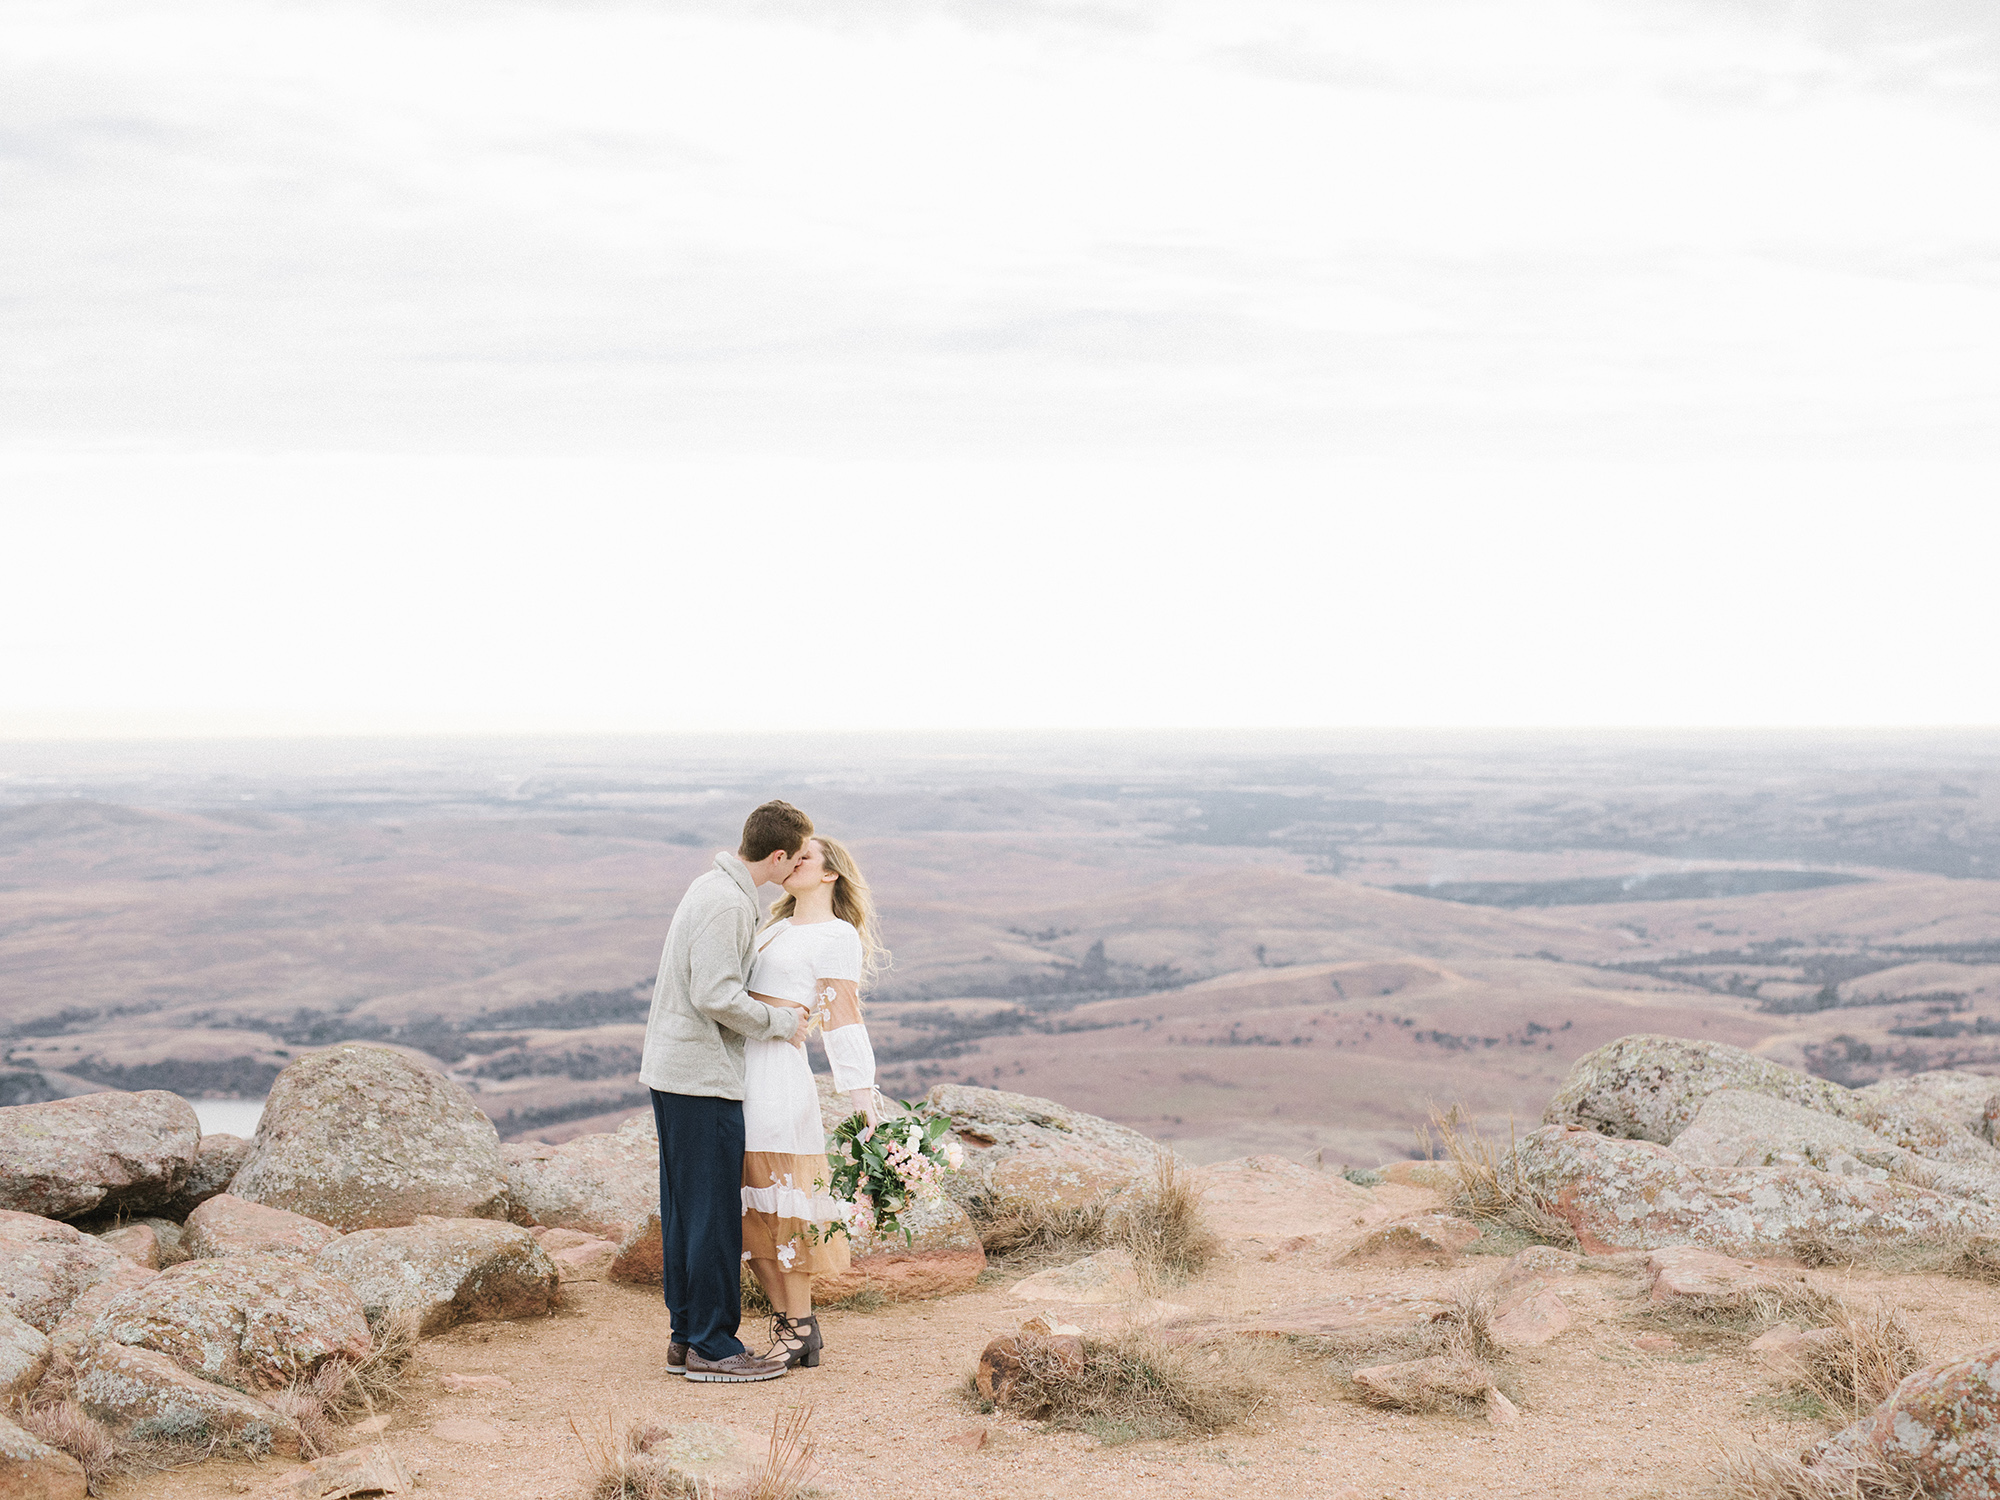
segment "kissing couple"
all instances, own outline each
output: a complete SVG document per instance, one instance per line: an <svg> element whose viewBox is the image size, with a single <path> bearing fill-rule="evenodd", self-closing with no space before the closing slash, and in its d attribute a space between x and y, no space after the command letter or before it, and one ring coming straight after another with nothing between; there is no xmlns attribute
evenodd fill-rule
<svg viewBox="0 0 2000 1500"><path fill-rule="evenodd" d="M737 853L720 852L680 899L667 935L648 1020L639 1079L649 1088L658 1135L663 1294L671 1319L668 1370L698 1382L758 1382L819 1365L824 1342L811 1304L813 1274L847 1269L850 1254L845 1232L856 1206L832 1197L819 1098L805 1051L806 1036L817 1029L836 1085L873 1126L880 1118L872 1047L861 1019L859 985L885 958L868 889L846 848L815 833L810 817L784 801L770 801L749 814ZM739 1338L743 1262L748 1261L776 1312L768 1350L753 1354ZM758 889L769 884L782 889L768 919L761 919Z"/></svg>

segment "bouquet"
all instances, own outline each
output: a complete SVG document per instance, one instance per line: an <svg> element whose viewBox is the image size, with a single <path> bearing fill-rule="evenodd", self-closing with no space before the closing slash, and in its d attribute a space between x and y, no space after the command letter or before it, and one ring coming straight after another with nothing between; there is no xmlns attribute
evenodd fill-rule
<svg viewBox="0 0 2000 1500"><path fill-rule="evenodd" d="M908 1244L914 1237L900 1217L917 1204L942 1196L945 1173L962 1165L963 1152L948 1117L903 1103L907 1113L870 1126L864 1113L856 1112L834 1129L829 1140L830 1195L855 1206L847 1227L850 1233L870 1230L881 1236L901 1230Z"/></svg>

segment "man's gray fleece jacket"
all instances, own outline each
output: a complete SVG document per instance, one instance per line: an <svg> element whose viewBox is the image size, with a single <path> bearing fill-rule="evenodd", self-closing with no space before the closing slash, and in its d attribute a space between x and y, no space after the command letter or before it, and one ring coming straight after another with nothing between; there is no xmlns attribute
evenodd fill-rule
<svg viewBox="0 0 2000 1500"><path fill-rule="evenodd" d="M748 869L736 855L717 853L714 868L694 880L677 907L665 944L652 1001L639 1077L648 1088L666 1093L742 1100L745 1092L744 1039L790 1039L802 1018L796 1009L769 1006L746 993L760 911Z"/></svg>

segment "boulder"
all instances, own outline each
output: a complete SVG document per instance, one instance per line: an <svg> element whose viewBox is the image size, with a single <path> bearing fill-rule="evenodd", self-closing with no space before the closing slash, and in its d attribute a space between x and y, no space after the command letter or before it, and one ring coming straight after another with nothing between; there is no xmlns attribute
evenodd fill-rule
<svg viewBox="0 0 2000 1500"><path fill-rule="evenodd" d="M49 1338L13 1313L0 1311L0 1408L24 1398L38 1384L49 1359Z"/></svg>
<svg viewBox="0 0 2000 1500"><path fill-rule="evenodd" d="M1811 1455L1815 1467L1835 1467L1842 1458L1880 1460L1911 1485L1911 1492L1946 1500L2000 1500L2000 1344L1992 1344L1966 1358L1934 1365L1908 1376L1873 1413L1836 1434Z"/></svg>
<svg viewBox="0 0 2000 1500"><path fill-rule="evenodd" d="M276 1078L246 1160L229 1185L234 1196L308 1216L344 1231L413 1224L419 1217L500 1218L506 1214L506 1194L497 1131L464 1090L433 1069L387 1047L344 1045L303 1057Z"/></svg>
<svg viewBox="0 0 2000 1500"><path fill-rule="evenodd" d="M1122 1249L1107 1249L1073 1262L1044 1270L1015 1284L1009 1295L1024 1301L1081 1304L1125 1303L1139 1298L1142 1290L1136 1267L1129 1252Z"/></svg>
<svg viewBox="0 0 2000 1500"><path fill-rule="evenodd" d="M1067 1207L1103 1202L1151 1175L1164 1148L1135 1131L1042 1098L964 1085L937 1085L925 1096L928 1106L950 1117L966 1154L965 1169L948 1180L952 1195L964 1203L981 1193Z"/></svg>
<svg viewBox="0 0 2000 1500"><path fill-rule="evenodd" d="M2000 1231L2000 1210L1899 1182L1873 1182L1798 1166L1719 1168L1694 1166L1663 1145L1547 1125L1523 1138L1504 1166L1515 1182L1571 1225L1586 1253L1685 1244L1738 1253L1784 1253L1804 1238L1855 1251L1911 1237L1952 1236Z"/></svg>
<svg viewBox="0 0 2000 1500"><path fill-rule="evenodd" d="M161 1351L99 1339L84 1346L77 1357L75 1397L84 1410L130 1440L214 1446L222 1451L254 1456L270 1453L297 1457L301 1436L291 1420L248 1394L197 1377Z"/></svg>
<svg viewBox="0 0 2000 1500"><path fill-rule="evenodd" d="M0 1305L43 1333L49 1332L88 1287L131 1262L112 1248L66 1224L27 1213L0 1210Z"/></svg>
<svg viewBox="0 0 2000 1500"><path fill-rule="evenodd" d="M614 1241L594 1236L579 1230L537 1228L532 1232L554 1265L562 1283L607 1280L619 1248Z"/></svg>
<svg viewBox="0 0 2000 1500"><path fill-rule="evenodd" d="M0 1495L10 1500L85 1500L87 1491L85 1471L75 1458L41 1441L4 1415L0 1415Z"/></svg>
<svg viewBox="0 0 2000 1500"><path fill-rule="evenodd" d="M0 1209L57 1219L69 1219L100 1210L139 1211L169 1203L187 1182L196 1158L201 1129L191 1106L177 1094L157 1090L134 1093L106 1092L0 1109Z"/></svg>
<svg viewBox="0 0 2000 1500"><path fill-rule="evenodd" d="M1746 1090L1838 1115L1850 1109L1851 1092L1835 1084L1769 1062L1740 1048L1720 1043L1645 1034L1622 1037L1584 1056L1572 1066L1544 1114L1545 1125L1581 1127L1612 1137L1670 1144L1693 1120L1703 1099L1724 1089Z"/></svg>
<svg viewBox="0 0 2000 1500"><path fill-rule="evenodd" d="M118 1298L96 1319L95 1330L101 1340L158 1351L198 1377L249 1392L270 1391L307 1376L331 1359L363 1360L372 1351L372 1339L359 1297L347 1284L311 1266L266 1254L186 1261Z"/></svg>
<svg viewBox="0 0 2000 1500"><path fill-rule="evenodd" d="M160 1268L161 1247L156 1232L144 1222L122 1226L105 1232L97 1237L100 1242L146 1269L156 1270Z"/></svg>
<svg viewBox="0 0 2000 1500"><path fill-rule="evenodd" d="M310 1217L221 1193L206 1200L191 1213L183 1229L181 1247L187 1257L197 1259L249 1254L267 1254L307 1261L338 1238L342 1232Z"/></svg>
<svg viewBox="0 0 2000 1500"><path fill-rule="evenodd" d="M1941 1114L1988 1145L1995 1145L1996 1126L2000 1126L2000 1078L1958 1070L1936 1070L1872 1084L1855 1091L1856 1099L1891 1115L1916 1107Z"/></svg>
<svg viewBox="0 0 2000 1500"><path fill-rule="evenodd" d="M159 1273L133 1262L127 1261L90 1286L77 1297L49 1333L52 1356L73 1359L78 1351L95 1336L96 1318L127 1292L148 1284Z"/></svg>
<svg viewBox="0 0 2000 1500"><path fill-rule="evenodd" d="M321 1251L313 1263L319 1271L353 1288L371 1324L404 1311L415 1314L422 1334L431 1334L468 1320L498 1320L545 1315L555 1309L559 1279L556 1266L525 1227L485 1220L424 1217L409 1227L358 1231L342 1237Z"/></svg>
<svg viewBox="0 0 2000 1500"><path fill-rule="evenodd" d="M249 1156L252 1141L232 1134L218 1133L201 1137L194 1166L186 1182L164 1212L173 1219L184 1220L200 1204L229 1189L234 1177Z"/></svg>
<svg viewBox="0 0 2000 1500"><path fill-rule="evenodd" d="M617 1248L609 1275L614 1279L657 1285L661 1274L658 1138L651 1115L641 1115L627 1121L617 1132L582 1136L558 1146L510 1143L502 1148L503 1175L511 1216L516 1222L577 1231L613 1241Z"/></svg>
<svg viewBox="0 0 2000 1500"><path fill-rule="evenodd" d="M980 1236L965 1209L948 1196L918 1203L900 1216L913 1237L907 1242L901 1233L878 1236L871 1231L855 1235L850 1243L851 1261L849 1269L814 1276L815 1300L832 1302L869 1287L891 1300L915 1300L966 1291L976 1284L987 1263Z"/></svg>

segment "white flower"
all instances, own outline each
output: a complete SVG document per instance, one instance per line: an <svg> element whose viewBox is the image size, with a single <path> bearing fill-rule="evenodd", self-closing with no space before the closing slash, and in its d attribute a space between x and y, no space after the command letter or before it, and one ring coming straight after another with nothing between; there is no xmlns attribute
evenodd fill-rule
<svg viewBox="0 0 2000 1500"><path fill-rule="evenodd" d="M779 1247L777 1253L780 1264L784 1270L789 1271L797 1255L796 1247L791 1242Z"/></svg>
<svg viewBox="0 0 2000 1500"><path fill-rule="evenodd" d="M962 1166L964 1156L963 1149L959 1142L953 1140L947 1144L945 1155L946 1160L950 1167L955 1170Z"/></svg>

